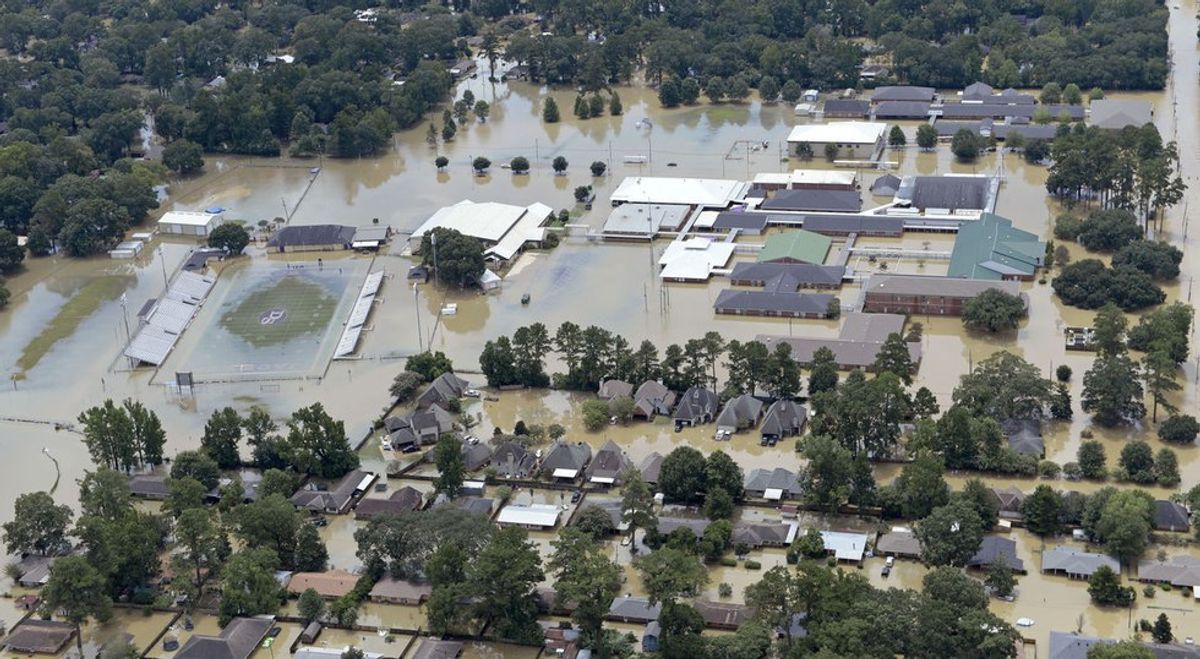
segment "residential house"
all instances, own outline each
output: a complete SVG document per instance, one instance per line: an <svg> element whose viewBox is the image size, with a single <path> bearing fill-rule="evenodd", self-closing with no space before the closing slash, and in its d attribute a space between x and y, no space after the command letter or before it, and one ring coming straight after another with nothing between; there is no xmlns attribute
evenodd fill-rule
<svg viewBox="0 0 1200 659"><path fill-rule="evenodd" d="M633 416L650 420L656 415L670 415L675 406L676 395L658 381L648 380L639 386L633 397L635 404Z"/></svg>
<svg viewBox="0 0 1200 659"><path fill-rule="evenodd" d="M496 470L498 475L504 478L515 478L522 479L529 478L533 473L536 466L536 459L533 453L529 452L523 445L515 442L507 442L499 447L492 456L492 465Z"/></svg>
<svg viewBox="0 0 1200 659"><path fill-rule="evenodd" d="M424 445L435 444L442 435L455 431L455 422L453 416L436 403L403 417L388 417L384 422L385 429L389 434L389 442L394 450L407 452L415 450Z"/></svg>
<svg viewBox="0 0 1200 659"><path fill-rule="evenodd" d="M1092 648L1097 645L1115 644L1116 640L1102 639L1063 632L1051 631L1048 652L1048 659L1087 659ZM1147 650L1154 659L1200 659L1200 649L1193 645L1187 644L1171 643L1163 644L1141 641L1140 645Z"/></svg>
<svg viewBox="0 0 1200 659"><path fill-rule="evenodd" d="M1190 588L1194 599L1200 599L1200 558L1187 555L1177 555L1165 560L1145 560L1139 561L1137 579L1142 582L1155 583L1168 583L1175 587Z"/></svg>
<svg viewBox="0 0 1200 659"><path fill-rule="evenodd" d="M983 569L985 570L997 560L1003 561L1013 572L1022 574L1026 572L1023 561L1016 554L1016 543L1011 539L988 535L983 538L980 548L968 562L967 567Z"/></svg>
<svg viewBox="0 0 1200 659"><path fill-rule="evenodd" d="M49 579L51 567L56 558L51 556L26 555L13 565L22 572L16 580L19 585L26 588L35 588L45 585Z"/></svg>
<svg viewBox="0 0 1200 659"><path fill-rule="evenodd" d="M450 409L452 405L451 401L462 398L469 386L468 382L450 372L439 375L417 399L417 407L423 409L435 404L445 409Z"/></svg>
<svg viewBox="0 0 1200 659"><path fill-rule="evenodd" d="M573 480L577 478L591 459L591 446L582 442L571 443L559 441L555 441L546 454L539 471L543 477L558 479Z"/></svg>
<svg viewBox="0 0 1200 659"><path fill-rule="evenodd" d="M596 454L585 471L585 477L588 482L606 485L620 484L626 471L632 468L632 464L625 452L613 441L609 439Z"/></svg>
<svg viewBox="0 0 1200 659"><path fill-rule="evenodd" d="M762 443L773 445L783 438L799 435L805 427L807 419L807 411L804 406L790 400L777 400L767 410L760 427Z"/></svg>
<svg viewBox="0 0 1200 659"><path fill-rule="evenodd" d="M1190 528L1189 514L1186 508L1181 504L1167 500L1156 500L1154 503L1153 526L1155 530L1178 532L1187 532Z"/></svg>
<svg viewBox="0 0 1200 659"><path fill-rule="evenodd" d="M633 384L619 380L611 379L602 382L598 390L597 395L601 400L609 400L620 397L627 397L632 398L633 392Z"/></svg>
<svg viewBox="0 0 1200 659"><path fill-rule="evenodd" d="M993 498L997 502L1000 519L1015 520L1020 520L1024 518L1021 509L1025 496L1020 490L1012 486L1004 488L994 488L989 490Z"/></svg>
<svg viewBox="0 0 1200 659"><path fill-rule="evenodd" d="M59 655L75 635L75 626L66 622L39 620L32 616L21 621L2 642L3 648L14 654L38 654Z"/></svg>
<svg viewBox="0 0 1200 659"><path fill-rule="evenodd" d="M657 452L651 452L643 461L639 468L642 480L653 488L657 486L664 456Z"/></svg>
<svg viewBox="0 0 1200 659"><path fill-rule="evenodd" d="M462 446L465 470L471 472L479 470L489 463L492 457L492 451L484 442L465 442Z"/></svg>
<svg viewBox="0 0 1200 659"><path fill-rule="evenodd" d="M861 533L830 531L820 531L827 552L835 557L837 561L861 563L865 553L868 535Z"/></svg>
<svg viewBox="0 0 1200 659"><path fill-rule="evenodd" d="M1006 419L1000 423L1002 432L1011 448L1018 453L1024 455L1032 455L1039 458L1044 457L1044 442L1040 419Z"/></svg>
<svg viewBox="0 0 1200 659"><path fill-rule="evenodd" d="M647 623L657 620L662 608L661 602L652 606L646 598L625 595L614 598L605 617L611 621L629 623Z"/></svg>
<svg viewBox="0 0 1200 659"><path fill-rule="evenodd" d="M360 500L354 510L355 519L367 521L379 515L396 515L420 509L423 504L423 496L420 491L410 486L405 486L396 490L387 498L364 498Z"/></svg>
<svg viewBox="0 0 1200 659"><path fill-rule="evenodd" d="M321 489L311 482L293 495L290 499L295 506L316 513L342 514L348 512L353 502L367 491L376 478L375 474L359 470L353 470L345 475L335 483L331 489Z"/></svg>
<svg viewBox="0 0 1200 659"><path fill-rule="evenodd" d="M771 469L753 469L745 481L745 492L747 497L760 498L776 501L783 499L799 498L802 493L798 474L781 467Z"/></svg>
<svg viewBox="0 0 1200 659"><path fill-rule="evenodd" d="M1110 556L1080 551L1066 547L1061 546L1043 551L1042 557L1042 571L1050 573L1063 574L1073 579L1086 579L1102 566L1107 566L1115 572L1120 574L1120 564Z"/></svg>
<svg viewBox="0 0 1200 659"><path fill-rule="evenodd" d="M460 641L448 640L441 640L430 638L424 638L411 659L455 659L463 654L464 647L464 643Z"/></svg>
<svg viewBox="0 0 1200 659"><path fill-rule="evenodd" d="M742 625L749 621L753 611L747 606L740 604L714 602L699 600L692 603L693 608L699 612L706 628L735 631Z"/></svg>
<svg viewBox="0 0 1200 659"><path fill-rule="evenodd" d="M270 617L235 618L216 636L197 634L188 639L175 655L175 659L247 659L259 646L275 624L274 616Z"/></svg>
<svg viewBox="0 0 1200 659"><path fill-rule="evenodd" d="M694 426L700 424L712 422L716 416L720 403L719 396L703 386L693 386L686 391L681 398L675 410L673 417L677 431L684 426Z"/></svg>
<svg viewBox="0 0 1200 659"><path fill-rule="evenodd" d="M368 594L369 599L373 602L411 606L418 606L424 603L430 596L432 592L432 585L427 581L397 579L389 575L378 581Z"/></svg>
<svg viewBox="0 0 1200 659"><path fill-rule="evenodd" d="M310 589L314 590L324 599L332 600L344 596L351 592L359 580L358 576L342 570L333 569L322 572L297 572L292 575L287 585L288 592L294 595L299 595Z"/></svg>
<svg viewBox="0 0 1200 659"><path fill-rule="evenodd" d="M727 402L716 420L718 433L734 433L754 427L762 417L763 407L763 402L757 398L748 394L742 394L732 399Z"/></svg>
<svg viewBox="0 0 1200 659"><path fill-rule="evenodd" d="M669 535L678 528L687 528L694 534L696 538L701 538L707 528L712 522L706 518L673 516L659 516L656 527L660 535L665 536Z"/></svg>
<svg viewBox="0 0 1200 659"><path fill-rule="evenodd" d="M561 512L560 507L556 505L540 504L531 504L527 505L509 504L502 509L496 519L496 523L502 526L516 526L536 530L548 529L557 526Z"/></svg>
<svg viewBox="0 0 1200 659"><path fill-rule="evenodd" d="M882 555L909 558L920 558L922 553L919 540L911 530L894 528L890 532L880 535L876 541L875 552Z"/></svg>
<svg viewBox="0 0 1200 659"><path fill-rule="evenodd" d="M344 645L339 647L321 647L303 646L296 649L291 659L340 659L352 646ZM374 652L362 651L363 659L382 659L384 655ZM315 632L321 627L320 623L314 622L305 628L305 632L311 631ZM302 631L301 642L315 643L315 634L310 641L306 641Z"/></svg>
<svg viewBox="0 0 1200 659"><path fill-rule="evenodd" d="M141 474L128 477L128 482L130 493L133 497L154 500L165 500L169 493L166 481L167 476L159 474Z"/></svg>
<svg viewBox="0 0 1200 659"><path fill-rule="evenodd" d="M799 527L793 523L758 523L740 522L733 528L732 539L734 545L744 545L756 549L762 547L785 547L790 546L795 537Z"/></svg>

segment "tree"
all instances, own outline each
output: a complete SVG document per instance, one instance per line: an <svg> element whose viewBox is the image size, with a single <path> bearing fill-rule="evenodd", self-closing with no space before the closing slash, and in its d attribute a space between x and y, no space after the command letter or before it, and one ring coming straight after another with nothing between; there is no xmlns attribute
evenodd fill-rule
<svg viewBox="0 0 1200 659"><path fill-rule="evenodd" d="M929 419L937 415L940 409L936 398L932 392L926 387L923 386L918 388L913 397L912 410L914 416L918 418Z"/></svg>
<svg viewBox="0 0 1200 659"><path fill-rule="evenodd" d="M1121 247L1113 257L1112 262L1113 267L1123 265L1130 266L1142 271L1159 281L1175 280L1179 274L1179 266L1183 257L1183 252L1175 246L1161 241L1135 240Z"/></svg>
<svg viewBox="0 0 1200 659"><path fill-rule="evenodd" d="M640 471L631 468L623 475L624 485L622 490L621 507L621 520L628 525L631 539L635 537L637 529L644 529L656 527L657 518L653 505L653 496L649 487L642 478ZM636 547L636 543L632 543L631 547Z"/></svg>
<svg viewBox="0 0 1200 659"><path fill-rule="evenodd" d="M136 448L134 444L132 421L124 409L116 406L110 398L101 406L90 408L79 415L78 419L83 426L84 442L94 463L100 466L108 466L114 469L128 472L136 463Z"/></svg>
<svg viewBox="0 0 1200 659"><path fill-rule="evenodd" d="M216 227L209 235L207 241L209 246L225 250L231 255L240 255L245 248L249 244L250 238L245 228L240 223L226 222Z"/></svg>
<svg viewBox="0 0 1200 659"><path fill-rule="evenodd" d="M104 576L84 556L67 556L59 559L52 565L47 583L40 591L42 615L48 617L53 614L59 614L68 622L74 625L77 651L83 656L81 625L90 618L105 623L111 615L111 600L108 595Z"/></svg>
<svg viewBox="0 0 1200 659"><path fill-rule="evenodd" d="M322 404L318 402L294 412L288 422L288 434L286 440L290 461L297 471L324 478L338 478L359 466L359 458L350 446L345 434L344 424L340 421L335 421L326 413Z"/></svg>
<svg viewBox="0 0 1200 659"><path fill-rule="evenodd" d="M1143 402L1143 388L1134 363L1124 354L1098 357L1084 376L1081 404L1083 410L1092 414L1095 421L1102 426L1113 426L1143 418L1146 412Z"/></svg>
<svg viewBox="0 0 1200 659"><path fill-rule="evenodd" d="M1057 420L1070 420L1073 415L1073 411L1071 397L1069 389L1064 382L1056 382L1054 392L1050 405L1051 417Z"/></svg>
<svg viewBox="0 0 1200 659"><path fill-rule="evenodd" d="M6 229L0 227L0 274L11 275L19 269L25 256L25 250L18 242L17 235ZM0 217L0 223L5 221Z"/></svg>
<svg viewBox="0 0 1200 659"><path fill-rule="evenodd" d="M704 491L710 495L714 490L723 490L737 501L741 501L744 490L744 478L742 470L739 465L722 450L717 450L710 454L707 459L704 470Z"/></svg>
<svg viewBox="0 0 1200 659"><path fill-rule="evenodd" d="M298 539L303 524L298 512L289 500L278 494L273 494L234 509L230 517L234 534L248 547L269 549L284 567L295 567Z"/></svg>
<svg viewBox="0 0 1200 659"><path fill-rule="evenodd" d="M206 423L204 433L201 439L201 447L217 464L220 469L229 469L239 466L241 461L238 446L242 436L242 421L240 415L231 406L214 411Z"/></svg>
<svg viewBox="0 0 1200 659"><path fill-rule="evenodd" d="M1103 444L1095 440L1086 440L1081 443L1077 453L1077 460L1084 478L1102 480L1107 477L1106 460L1106 454Z"/></svg>
<svg viewBox="0 0 1200 659"><path fill-rule="evenodd" d="M1165 613L1160 613L1152 627L1151 634L1155 643L1164 644L1171 643L1174 638L1171 624Z"/></svg>
<svg viewBox="0 0 1200 659"><path fill-rule="evenodd" d="M163 164L172 171L184 175L197 172L204 168L203 151L202 146L186 139L179 139L169 143L163 148L162 158Z"/></svg>
<svg viewBox="0 0 1200 659"><path fill-rule="evenodd" d="M221 588L222 595L220 604L219 621L223 626L236 617L273 613L283 603L283 590L273 575L280 565L274 552L266 548L248 548L234 554L224 567Z"/></svg>
<svg viewBox="0 0 1200 659"><path fill-rule="evenodd" d="M325 570L328 559L328 551L320 537L316 527L311 524L301 524L296 536L295 567L298 571L320 572Z"/></svg>
<svg viewBox="0 0 1200 659"><path fill-rule="evenodd" d="M472 167L476 174L481 176L484 175L491 165L490 159L482 156L477 156L472 162Z"/></svg>
<svg viewBox="0 0 1200 659"><path fill-rule="evenodd" d="M995 496L989 488L978 478L972 478L966 482L962 491L952 495L952 500L961 500L972 506L980 518L982 533L988 533L995 527L999 519L999 505Z"/></svg>
<svg viewBox="0 0 1200 659"><path fill-rule="evenodd" d="M510 167L514 174L524 174L528 173L530 166L528 159L523 156L518 156L513 158L510 163Z"/></svg>
<svg viewBox="0 0 1200 659"><path fill-rule="evenodd" d="M469 566L467 580L474 599L473 607L476 617L494 628L499 638L517 640L531 640L542 636L542 631L537 622L534 586L544 579L536 546L528 542L526 530L508 527L499 530Z"/></svg>
<svg viewBox="0 0 1200 659"><path fill-rule="evenodd" d="M803 452L807 462L801 474L802 489L806 501L823 509L834 511L850 496L853 456L849 450L828 437L822 436L813 436L803 443Z"/></svg>
<svg viewBox="0 0 1200 659"><path fill-rule="evenodd" d="M578 511L572 519L571 526L585 534L593 540L597 542L615 530L609 513L604 509L596 505L587 505Z"/></svg>
<svg viewBox="0 0 1200 659"><path fill-rule="evenodd" d="M837 160L839 156L840 150L837 144L833 143L827 143L824 148L824 156L826 160L831 162Z"/></svg>
<svg viewBox="0 0 1200 659"><path fill-rule="evenodd" d="M1047 82L1039 95L1039 101L1043 104L1059 104L1062 100L1062 89L1058 83L1054 82Z"/></svg>
<svg viewBox="0 0 1200 659"><path fill-rule="evenodd" d="M182 512L176 521L174 532L175 539L178 550L172 557L172 563L177 575L188 577L193 593L198 596L207 570L209 575L215 574L221 566L228 553L228 544L224 534L213 521L212 514L208 509L194 508Z"/></svg>
<svg viewBox="0 0 1200 659"><path fill-rule="evenodd" d="M821 347L814 352L810 366L808 389L809 397L813 396L823 391L829 391L835 389L838 383L838 369L835 356L829 348Z"/></svg>
<svg viewBox="0 0 1200 659"><path fill-rule="evenodd" d="M602 161L594 161L590 166L590 170L594 178L595 177L601 177L605 174L607 167L606 163Z"/></svg>
<svg viewBox="0 0 1200 659"><path fill-rule="evenodd" d="M1154 461L1151 447L1144 440L1132 440L1122 448L1119 459L1119 466L1131 481L1142 483L1149 483L1154 481Z"/></svg>
<svg viewBox="0 0 1200 659"><path fill-rule="evenodd" d="M324 601L316 590L312 588L308 588L301 594L298 604L298 611L301 618L307 623L311 623L318 620L324 615L326 608Z"/></svg>
<svg viewBox="0 0 1200 659"><path fill-rule="evenodd" d="M390 395L399 403L410 402L425 381L423 377L416 373L407 370L401 372L396 375L389 389Z"/></svg>
<svg viewBox="0 0 1200 659"><path fill-rule="evenodd" d="M560 155L555 157L552 161L552 167L557 175L562 175L568 169L568 162L566 158Z"/></svg>
<svg viewBox="0 0 1200 659"><path fill-rule="evenodd" d="M962 314L964 325L971 329L993 333L1016 329L1020 320L1026 316L1025 304L1019 296L1013 295L999 289L988 289L978 296L970 300L964 305Z"/></svg>
<svg viewBox="0 0 1200 659"><path fill-rule="evenodd" d="M444 170L449 163L449 159L444 156L437 156L435 159L435 167L440 171ZM434 139L436 140L436 136Z"/></svg>
<svg viewBox="0 0 1200 659"><path fill-rule="evenodd" d="M1200 432L1200 424L1192 415L1170 415L1159 427L1157 433L1159 438L1168 442L1186 444L1192 443Z"/></svg>
<svg viewBox="0 0 1200 659"><path fill-rule="evenodd" d="M981 140L977 133L973 130L968 128L961 128L954 134L951 144L951 149L954 155L959 159L965 161L972 161L977 158L983 147Z"/></svg>
<svg viewBox="0 0 1200 659"><path fill-rule="evenodd" d="M477 239L463 234L453 229L435 228L423 237L420 251L424 265L436 268L438 280L464 288L476 285L485 268L482 243ZM433 246L436 240L436 251Z"/></svg>
<svg viewBox="0 0 1200 659"><path fill-rule="evenodd" d="M985 579L985 584L997 595L1003 597L1009 597L1014 591L1015 581L1011 567L1007 563L1004 558L997 556L988 567L987 573Z"/></svg>
<svg viewBox="0 0 1200 659"><path fill-rule="evenodd" d="M610 91L609 100L608 104L609 108L609 112L613 117L623 115L623 107L619 95L614 91Z"/></svg>
<svg viewBox="0 0 1200 659"><path fill-rule="evenodd" d="M983 534L982 523L978 514L972 506L962 501L951 501L949 504L936 508L916 526L916 534L921 546L921 554L924 561L934 566L949 565L963 567L977 553L982 542Z"/></svg>
<svg viewBox="0 0 1200 659"><path fill-rule="evenodd" d="M641 573L644 588L651 604L664 603L674 603L677 598L695 596L708 580L708 573L696 556L673 547L665 546L650 554L634 559L634 565Z"/></svg>
<svg viewBox="0 0 1200 659"><path fill-rule="evenodd" d="M481 99L474 104L473 111L474 113L481 123L486 123L488 117L490 113L490 104Z"/></svg>
<svg viewBox="0 0 1200 659"><path fill-rule="evenodd" d="M554 550L547 565L548 571L556 577L554 588L559 603L574 602L576 606L571 618L579 624L585 638L596 639L601 632L604 617L607 613L609 604L620 591L622 574L620 567L605 555L604 545L596 543L595 538L570 527L561 533L558 539L550 542Z"/></svg>
<svg viewBox="0 0 1200 659"><path fill-rule="evenodd" d="M1118 251L1135 242L1142 241L1142 231L1133 212L1126 209L1104 209L1091 212L1081 224L1077 239L1079 243L1090 250L1101 251ZM1114 267L1121 264L1113 263Z"/></svg>
<svg viewBox="0 0 1200 659"><path fill-rule="evenodd" d="M218 465L207 453L199 451L183 451L176 455L170 470L170 479L177 480L192 479L199 483L206 491L216 488L219 482L220 473Z"/></svg>
<svg viewBox="0 0 1200 659"><path fill-rule="evenodd" d="M1095 526L1096 535L1103 540L1106 551L1125 564L1141 556L1148 542L1148 537L1152 526L1153 500L1144 491L1122 490L1112 493L1104 504Z"/></svg>
<svg viewBox="0 0 1200 659"><path fill-rule="evenodd" d="M8 553L17 554L49 555L57 552L67 546L67 528L71 523L73 515L71 508L65 505L56 505L50 494L39 491L19 495L15 502L12 520L3 524L5 546Z"/></svg>
<svg viewBox="0 0 1200 659"><path fill-rule="evenodd" d="M1032 532L1043 537L1058 533L1061 527L1060 516L1062 501L1060 495L1048 485L1040 484L1035 489L1021 504L1021 512L1025 516L1027 528Z"/></svg>
<svg viewBox="0 0 1200 659"><path fill-rule="evenodd" d="M108 520L120 519L132 508L132 502L127 477L121 473L106 467L102 467L93 472L85 472L84 478L79 481L81 515ZM21 515L16 515L14 519L20 519Z"/></svg>
<svg viewBox="0 0 1200 659"><path fill-rule="evenodd" d="M440 437L434 449L434 461L437 467L439 474L434 483L435 492L445 494L451 498L456 497L462 485L465 473L465 464L462 449L462 442L454 433L447 433Z"/></svg>
<svg viewBox="0 0 1200 659"><path fill-rule="evenodd" d="M175 517L180 516L184 511L203 507L206 495L209 489L192 477L179 478L168 478L166 482L168 493L163 508L171 513Z"/></svg>
<svg viewBox="0 0 1200 659"><path fill-rule="evenodd" d="M987 416L997 420L1021 418L1042 418L1051 394L1051 382L1043 377L1039 369L1021 358L1006 351L1000 351L978 363L972 372L963 376L953 393L953 403L963 406L975 416Z"/></svg>
<svg viewBox="0 0 1200 659"><path fill-rule="evenodd" d="M936 146L938 138L937 131L933 126L926 123L921 123L917 128L916 136L918 147L924 150L928 150L932 149Z"/></svg>
<svg viewBox="0 0 1200 659"><path fill-rule="evenodd" d="M547 96L543 106L542 114L542 118L545 123L556 123L560 121L560 113L556 102L553 97Z"/></svg>
<svg viewBox="0 0 1200 659"><path fill-rule="evenodd" d="M1103 606L1130 606L1136 598L1136 593L1132 587L1121 587L1119 575L1106 565L1101 565L1088 579L1088 593L1095 604Z"/></svg>
<svg viewBox="0 0 1200 659"><path fill-rule="evenodd" d="M910 463L905 465L896 481L896 485L901 497L903 516L912 519L920 519L929 515L933 509L946 504L949 499L949 489L944 479L944 465L940 459L932 456L920 456Z"/></svg>
<svg viewBox="0 0 1200 659"><path fill-rule="evenodd" d="M658 487L669 501L690 502L698 501L701 495L706 489L706 461L700 452L688 446L680 446L671 451L662 461Z"/></svg>
<svg viewBox="0 0 1200 659"><path fill-rule="evenodd" d="M408 357L404 370L421 375L425 382L431 382L446 373L453 373L454 369L451 360L441 351L428 351Z"/></svg>
<svg viewBox="0 0 1200 659"><path fill-rule="evenodd" d="M901 148L906 145L906 138L902 128L896 124L890 130L888 140L889 147Z"/></svg>
<svg viewBox="0 0 1200 659"><path fill-rule="evenodd" d="M1143 377L1146 389L1152 399L1152 421L1157 423L1157 412L1160 405L1170 414L1175 415L1179 409L1169 400L1168 395L1183 388L1177 380L1178 370L1177 364L1165 348L1159 347L1146 355L1142 363Z"/></svg>
<svg viewBox="0 0 1200 659"><path fill-rule="evenodd" d="M1153 659L1156 655L1148 648L1137 641L1129 640L1125 640L1114 643L1099 643L1091 647L1087 653L1087 659Z"/></svg>
<svg viewBox="0 0 1200 659"><path fill-rule="evenodd" d="M780 88L778 80L771 76L764 76L759 80L758 87L760 97L764 103L773 103L779 98L780 92Z"/></svg>
<svg viewBox="0 0 1200 659"><path fill-rule="evenodd" d="M899 333L891 333L887 337L876 355L872 369L877 373L892 372L906 384L911 384L912 378L913 365L909 348Z"/></svg>
<svg viewBox="0 0 1200 659"><path fill-rule="evenodd" d="M1153 472L1155 480L1159 485L1172 488L1178 486L1181 480L1178 465L1178 459L1175 453L1172 449L1164 447L1159 450L1155 455Z"/></svg>

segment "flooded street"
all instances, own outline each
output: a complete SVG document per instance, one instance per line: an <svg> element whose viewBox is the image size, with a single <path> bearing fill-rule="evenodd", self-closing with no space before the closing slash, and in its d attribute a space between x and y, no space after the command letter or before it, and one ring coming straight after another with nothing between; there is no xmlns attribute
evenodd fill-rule
<svg viewBox="0 0 1200 659"><path fill-rule="evenodd" d="M534 322L594 324L624 336L633 345L649 339L661 350L711 331L742 342L761 334L833 337L840 321L774 319L715 315L711 305L729 282L718 276L703 284L660 283L656 261L668 243L602 243L573 227L556 249L530 251L507 273L501 290L487 294L426 286L415 296L403 276L414 260L401 254L403 237L378 256L324 255L325 265L296 296L322 291L333 319L349 313L344 292L353 292L369 270L388 272L355 360L328 361L341 324L254 350L237 347L232 321L241 300L315 255L266 255L261 245L252 247L253 258L223 265L217 288L160 370L130 370L121 353L144 303L160 294L196 242L159 236L136 260L46 258L28 260L26 270L6 282L13 296L0 321L0 452L8 466L0 483L0 498L9 501L28 490L51 489L59 502L78 506L78 479L91 465L79 433L55 425L71 425L82 410L107 398L142 400L159 415L168 434L167 455L198 446L206 418L219 407L263 405L278 419L319 400L357 441L390 403L387 388L407 357L426 347L445 352L473 385L483 385L477 359L485 342ZM410 233L439 208L465 199L526 205L536 202L572 212L572 223L599 230L610 212L609 197L623 177L641 175L748 179L761 172L831 167L822 160L805 163L783 157L784 139L799 119L785 103L660 108L653 89L619 88L626 114L543 125L540 110L547 95L570 109L575 92L546 90L523 82L491 84L482 77L458 85L491 104L490 119L461 126L454 141L434 148L425 142L427 123L394 136L394 149L379 158L356 160L297 160L207 156L204 175L173 183L162 211L224 207L228 216L253 225L282 216L294 224L386 225ZM1046 458L1062 464L1073 461L1085 430L1104 443L1111 466L1130 437L1162 447L1149 424L1111 430L1094 427L1077 405L1093 354L1065 351L1063 327L1091 324L1094 313L1063 306L1046 282L1023 283L1031 315L1016 332L997 336L966 332L958 318L921 317L924 361L914 384L931 389L945 408L961 375L999 349L1015 352L1050 374L1060 363L1071 366L1075 419L1045 426ZM667 419L585 430L579 407L589 396L561 391L508 391L465 405L478 438L511 431L517 423L564 426L568 440L588 442L595 451L611 439L638 465L652 452L664 454L681 445L728 452L744 469L803 466L791 440L762 448L755 432L736 433L729 442L714 441L712 424L676 432ZM1124 638L1131 622L1168 612L1179 636L1200 636L1197 606L1177 590L1139 599L1133 611L1091 607L1084 582L1040 574L1041 540L1020 529L1010 534L1029 573L1019 577L1016 602L993 601L992 610L1007 621L1030 616L1037 624L1020 632L1045 647L1051 629ZM1047 239L1060 206L1045 194L1046 169L1009 154L988 153L972 164L958 163L944 145L930 153L911 148L884 152L897 174L1004 173L996 212ZM1196 50L1196 0L1183 0L1170 19L1174 73L1165 92L1109 95L1151 99L1163 138L1178 140L1188 201L1200 194L1200 73ZM1165 287L1169 300L1191 301L1193 280L1200 278L1200 244L1188 227L1187 201L1171 211L1159 237L1185 249L1179 282ZM714 601L742 601L744 589L786 558L780 549L751 551L763 570L715 566L703 596ZM85 629L85 643L101 644L121 628L145 646L167 621L123 611L116 622ZM340 515L321 531L335 567L355 566L354 518ZM881 576L882 558L870 558L861 568L876 586L919 588L925 567L902 559L888 579ZM411 629L424 625L424 611L415 607L366 605L359 622ZM331 631L321 639L332 648L353 643L393 656L411 640ZM862 238L857 245L947 251L954 239L940 234L909 234L900 239ZM1193 415L1200 401L1200 363L1193 331L1192 360L1184 365L1176 404ZM465 657L535 657L537 649L478 642L467 646ZM1200 448L1177 448L1183 491L1200 482ZM890 272L942 274L946 261L908 259L887 263ZM609 549L625 567L624 593L644 592L626 549L613 540ZM374 437L363 449L364 467L382 472L387 461ZM1031 491L1039 481L983 476L988 485ZM572 191L591 184L597 195L591 212L574 203ZM172 386L178 371L195 372L202 385L182 393ZM530 159L532 174L523 177L499 166L517 155ZM559 503L551 493L519 491L513 502ZM1104 483L1056 482L1054 487L1090 493ZM486 176L473 176L470 162L481 155L494 163ZM382 498L405 484L429 493L427 481L392 481ZM565 176L554 176L550 162L559 155L571 162ZM881 485L900 473L897 465L876 466ZM888 528L875 520L840 520L873 532ZM545 557L553 534L535 532L532 537ZM593 160L607 163L608 175L595 179L587 167ZM947 479L956 490L973 474L950 474ZM859 172L864 192L881 172ZM840 294L844 302L856 299L860 288L848 285ZM1200 557L1193 544L1164 550ZM11 600L2 600L4 619L16 619ZM1078 245L1068 244L1073 260L1090 256ZM202 619L197 632L212 633L216 621ZM451 159L444 172L433 165L437 154ZM852 255L857 270L880 267ZM721 583L732 585L732 598L718 598ZM625 156L645 157L646 164L624 165ZM912 144L917 124L901 122ZM640 625L608 625L640 635ZM439 314L446 303L458 304L455 315ZM868 207L885 201L863 192ZM1177 491L1152 487L1156 499ZM4 506L0 522L11 519L12 506ZM752 151L747 145L764 141L770 147ZM836 239L829 260L846 244Z"/></svg>

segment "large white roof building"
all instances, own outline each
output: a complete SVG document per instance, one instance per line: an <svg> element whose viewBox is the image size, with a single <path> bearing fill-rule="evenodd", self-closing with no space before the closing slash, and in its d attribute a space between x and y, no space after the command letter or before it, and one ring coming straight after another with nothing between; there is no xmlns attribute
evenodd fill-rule
<svg viewBox="0 0 1200 659"><path fill-rule="evenodd" d="M520 251L527 242L541 242L545 237L546 230L543 225L554 210L542 203L535 203L524 207L494 202L476 203L468 199L438 210L411 235L410 246L413 252L418 252L424 235L436 228L452 229L481 240L488 248L484 254L500 260L509 260Z"/></svg>
<svg viewBox="0 0 1200 659"><path fill-rule="evenodd" d="M880 122L847 121L849 122L833 122L822 124L814 124L798 125L793 128L786 140L790 143L796 143L825 144L829 143L851 145L865 145L874 144L882 140L887 128L887 124Z"/></svg>
<svg viewBox="0 0 1200 659"><path fill-rule="evenodd" d="M678 178L656 177L626 177L611 196L611 202L615 205L625 203L676 204L706 208L725 208L735 201L744 198L749 183L741 181L721 179Z"/></svg>

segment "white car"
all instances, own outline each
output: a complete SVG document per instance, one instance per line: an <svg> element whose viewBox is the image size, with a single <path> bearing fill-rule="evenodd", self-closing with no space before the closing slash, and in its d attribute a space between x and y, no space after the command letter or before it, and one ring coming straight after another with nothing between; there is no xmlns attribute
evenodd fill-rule
<svg viewBox="0 0 1200 659"><path fill-rule="evenodd" d="M479 398L481 395L480 391L476 389L466 389L464 392L464 396L474 398Z"/></svg>
<svg viewBox="0 0 1200 659"><path fill-rule="evenodd" d="M1017 618L1016 625L1020 627L1030 627L1036 623L1033 619L1025 617Z"/></svg>

